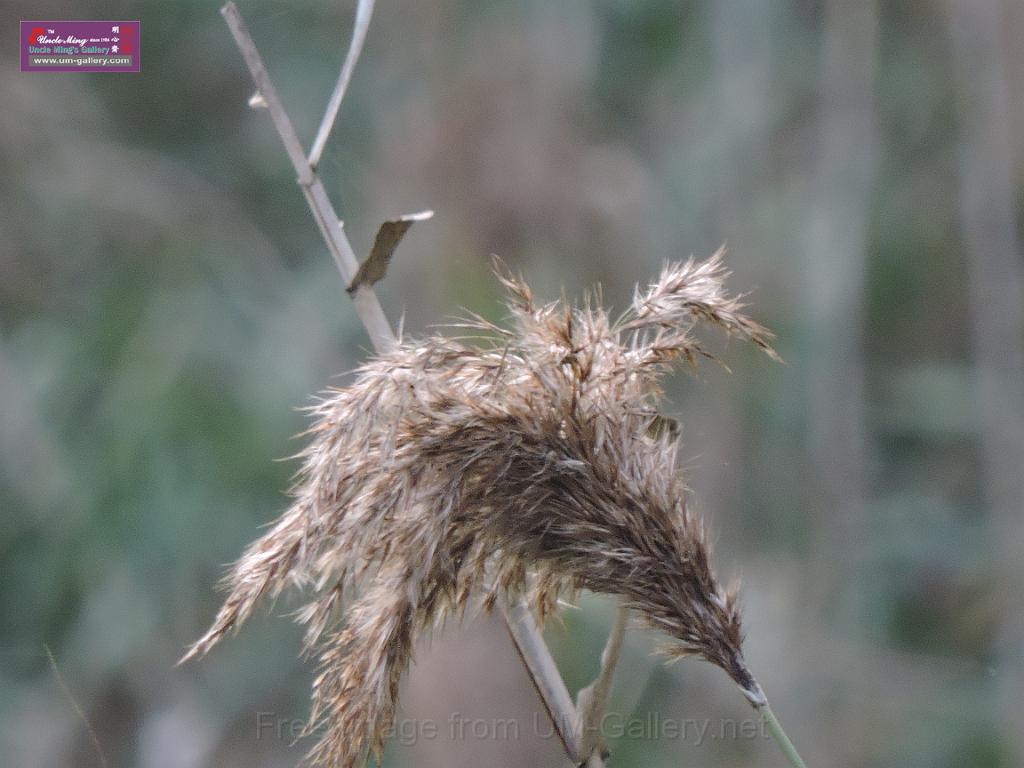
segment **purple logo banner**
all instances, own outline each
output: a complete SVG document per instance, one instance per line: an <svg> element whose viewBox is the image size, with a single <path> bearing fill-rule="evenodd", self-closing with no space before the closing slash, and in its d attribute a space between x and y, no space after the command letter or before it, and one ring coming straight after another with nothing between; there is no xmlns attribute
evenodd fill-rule
<svg viewBox="0 0 1024 768"><path fill-rule="evenodd" d="M54 72L140 72L140 21L20 21L21 72L45 71Z"/></svg>

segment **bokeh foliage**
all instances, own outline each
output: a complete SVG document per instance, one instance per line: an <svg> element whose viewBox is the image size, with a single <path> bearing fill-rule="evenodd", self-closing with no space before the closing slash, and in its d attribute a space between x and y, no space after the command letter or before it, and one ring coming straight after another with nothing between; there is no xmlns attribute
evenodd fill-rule
<svg viewBox="0 0 1024 768"><path fill-rule="evenodd" d="M869 115L874 137L857 268L863 279L829 319L861 330L853 372L862 386L863 485L856 487L857 536L838 544L824 532L845 508L822 495L809 401L823 344L807 279L809 259L830 267L836 251L808 247L823 218L849 223L850 209L820 204L850 180L821 177L821 119L836 99L825 76L836 2L725 0L719 3L606 0L382 3L322 171L357 247L365 250L382 219L430 206L438 216L410 233L381 289L385 307L413 335L467 307L492 318L502 315L487 256L497 251L551 298L599 282L617 307L668 258L708 253L727 240L736 288L752 288L753 315L775 329L786 366L773 366L735 345L724 351L734 375L706 366L696 380L677 377L670 392L683 424L690 481L716 531L719 569L745 574L750 660L812 764L867 766L1019 765L1019 693L1021 636L1007 617L1024 585L1005 543L1024 530L992 510L972 318L983 309L967 287L975 274L961 216L967 126L946 2L879 3ZM368 346L264 113L248 110L249 78L212 1L27 3L16 0L6 17L103 18L118 14L142 20L141 75L21 75L8 49L0 81L0 682L0 763L20 766L97 765L91 743L46 661L47 644L114 766L294 765L303 752L285 739L254 738L254 711L303 717L311 668L293 656L298 642L284 603L202 664L175 670L174 661L214 614L220 570L282 507L304 418L296 407L359 363ZM255 0L240 5L302 136L311 138L348 40L353 3ZM692 661L667 668L649 657L651 638L632 636L613 706L625 713L720 719L750 715L727 681ZM774 765L776 757L766 741L619 739L612 765ZM991 39L1009 85L1005 124L1016 211L1021 210L1024 58L1007 44L1024 34L1024 13L1013 3L985 3L976 12L999 14L1003 36ZM572 688L592 678L611 611L607 602L588 596L548 634ZM389 748L390 764L513 762L560 765L559 750L480 743ZM447 670L442 652L426 649L408 684L437 679L483 691L496 709L513 700L537 707L524 676L494 679L489 668ZM452 632L434 644L490 644L499 635ZM839 412L855 388L845 380L831 383ZM820 579L834 561L845 563L838 580Z"/></svg>

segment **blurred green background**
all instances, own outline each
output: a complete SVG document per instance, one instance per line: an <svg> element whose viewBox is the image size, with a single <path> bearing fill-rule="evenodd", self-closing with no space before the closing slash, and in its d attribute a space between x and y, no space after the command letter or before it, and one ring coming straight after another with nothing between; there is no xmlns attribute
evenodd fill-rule
<svg viewBox="0 0 1024 768"><path fill-rule="evenodd" d="M618 307L667 260L729 246L734 290L751 290L752 314L777 332L783 367L735 344L724 351L732 376L714 366L670 380L671 409L684 423L684 469L713 531L720 575L743 574L748 658L810 766L1024 766L1024 335L1020 245L1024 171L1024 6L1011 0L718 0L714 2L538 0L379 2L364 55L321 169L355 247L365 254L381 219L429 207L437 217L412 229L380 290L386 310L415 335L467 308L494 318L502 314L488 254L502 254L548 299L602 282L607 300ZM296 659L299 637L284 600L205 660L177 669L172 664L213 618L221 569L284 507L287 487L308 397L357 365L369 345L303 201L267 114L246 108L251 82L214 2L5 2L0 109L0 766L99 766L92 740L47 659L47 646L112 767L294 766L311 743L291 744L290 723L306 716L312 665ZM404 685L399 735L388 744L387 766L563 766L565 761L501 625L485 616L425 643ZM774 744L742 733L754 714L722 673L694 660L667 666L651 654L657 639L632 631L612 701L611 766L781 766ZM354 2L245 0L240 6L304 142L310 142L349 38ZM18 18L141 18L142 74L19 74L13 41ZM572 689L593 677L613 606L587 595L546 633ZM682 727L675 737L646 728L616 737L627 717ZM436 723L435 737L409 738L409 723Z"/></svg>

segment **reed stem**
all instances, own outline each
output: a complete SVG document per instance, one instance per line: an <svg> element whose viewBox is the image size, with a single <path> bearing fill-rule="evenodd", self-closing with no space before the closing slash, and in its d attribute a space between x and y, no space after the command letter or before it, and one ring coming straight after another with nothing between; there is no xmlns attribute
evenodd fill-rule
<svg viewBox="0 0 1024 768"><path fill-rule="evenodd" d="M769 731L783 753L794 768L806 768L805 764L791 741L785 732L768 703L756 707L764 722L768 727Z"/></svg>

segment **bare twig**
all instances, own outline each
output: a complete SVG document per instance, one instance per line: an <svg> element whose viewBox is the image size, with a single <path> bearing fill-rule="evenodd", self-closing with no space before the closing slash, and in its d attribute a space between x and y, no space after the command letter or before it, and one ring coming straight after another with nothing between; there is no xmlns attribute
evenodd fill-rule
<svg viewBox="0 0 1024 768"><path fill-rule="evenodd" d="M270 115L297 175L297 180L346 285L351 285L358 269L358 262L320 179L315 172L316 146L308 161L294 129L271 81L254 42L234 2L227 2L221 11ZM538 692L558 731L568 755L576 765L580 763L575 747L574 724L578 721L577 714L552 656L532 615L523 606L503 607L503 613L510 633ZM363 284L352 295L356 310L366 329L376 352L388 351L398 342L373 289ZM320 130L325 142L338 107L359 52L350 50L342 75ZM589 768L602 768L604 762L595 753L585 762ZM360 14L368 25L371 2L360 2ZM352 46L354 50L358 34L365 37L365 27L361 31L358 17Z"/></svg>
<svg viewBox="0 0 1024 768"><path fill-rule="evenodd" d="M352 38L348 52L344 61L334 90L331 96L309 156L309 164L314 170L318 167L322 154L334 125L355 66L362 51L372 15L375 0L359 0L357 7Z"/></svg>
<svg viewBox="0 0 1024 768"><path fill-rule="evenodd" d="M585 760L577 750L577 740L574 732L576 715L569 692L545 643L530 609L521 602L511 605L502 600L501 607L509 632L553 723L566 752L574 764L579 765ZM587 763L593 768L594 763Z"/></svg>
<svg viewBox="0 0 1024 768"><path fill-rule="evenodd" d="M48 644L43 643L43 647L46 653L52 671L59 686L73 708L78 717L84 725L90 737L102 768L107 768L108 763L97 734L70 689L59 670L56 660Z"/></svg>
<svg viewBox="0 0 1024 768"><path fill-rule="evenodd" d="M619 660L629 616L629 609L624 605L620 605L617 610L615 620L607 640L601 659L601 669L597 678L577 694L577 711L579 719L577 726L577 749L580 756L590 756L595 750L604 751L601 738L600 727L602 716L606 708L612 684L613 674Z"/></svg>
<svg viewBox="0 0 1024 768"><path fill-rule="evenodd" d="M263 97L276 129L295 170L304 195L346 285L350 284L358 269L358 261L322 184L307 161L296 133L264 66L254 42L233 2L228 2L221 11L244 58L259 92ZM371 290L362 287L352 295L357 312L368 332L375 350L384 352L394 346L396 339L376 296Z"/></svg>

